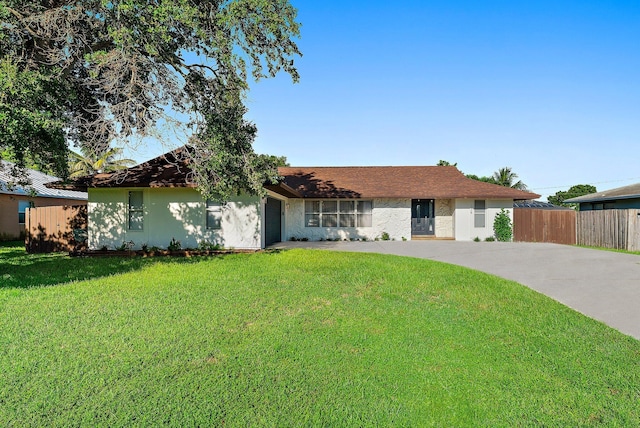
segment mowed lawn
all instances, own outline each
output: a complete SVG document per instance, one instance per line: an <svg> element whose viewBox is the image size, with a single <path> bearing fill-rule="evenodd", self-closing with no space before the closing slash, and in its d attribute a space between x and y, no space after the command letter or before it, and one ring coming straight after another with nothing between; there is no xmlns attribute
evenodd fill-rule
<svg viewBox="0 0 640 428"><path fill-rule="evenodd" d="M464 268L423 260L383 255L300 250L186 259L86 259L55 255L27 256L18 246L0 246L0 426L354 426L640 426L640 342L581 315L521 285Z"/></svg>

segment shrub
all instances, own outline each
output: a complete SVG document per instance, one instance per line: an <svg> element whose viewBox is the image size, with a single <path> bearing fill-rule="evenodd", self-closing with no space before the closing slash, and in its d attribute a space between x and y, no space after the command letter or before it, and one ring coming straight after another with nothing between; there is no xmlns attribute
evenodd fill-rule
<svg viewBox="0 0 640 428"><path fill-rule="evenodd" d="M216 251L221 249L221 245L213 243L203 240L199 242L198 246L198 250L205 251Z"/></svg>
<svg viewBox="0 0 640 428"><path fill-rule="evenodd" d="M495 216L493 228L495 236L498 241L504 242L508 242L512 240L512 236L513 232L511 220L507 212L504 208Z"/></svg>
<svg viewBox="0 0 640 428"><path fill-rule="evenodd" d="M472 240L475 242L479 242L481 241L479 237L476 237Z"/></svg>
<svg viewBox="0 0 640 428"><path fill-rule="evenodd" d="M170 251L180 251L182 248L180 241L179 241L174 238L172 238L167 248Z"/></svg>
<svg viewBox="0 0 640 428"><path fill-rule="evenodd" d="M385 232L383 232L381 236L381 240L385 241L389 241L390 240L390 236L389 233Z"/></svg>
<svg viewBox="0 0 640 428"><path fill-rule="evenodd" d="M494 242L495 240L496 239L492 236L490 236L484 239L486 240L484 241L489 242Z"/></svg>

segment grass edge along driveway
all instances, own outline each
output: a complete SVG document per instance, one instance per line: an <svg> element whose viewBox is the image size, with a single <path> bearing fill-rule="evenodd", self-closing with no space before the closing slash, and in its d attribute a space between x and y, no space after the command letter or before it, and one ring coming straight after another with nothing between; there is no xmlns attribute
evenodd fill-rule
<svg viewBox="0 0 640 428"><path fill-rule="evenodd" d="M423 260L375 254L336 253L310 250L290 251L186 260L157 260L132 266L130 260L84 259L82 267L65 256L54 256L59 278L81 277L83 268L96 273L93 279L40 287L1 286L0 300L0 424L26 426L59 425L110 426L146 425L275 426L577 426L640 426L637 409L640 401L640 343L518 284L464 268ZM39 261L31 256L4 258L0 249L0 277L37 270ZM108 275L104 262L111 268L124 264L120 274Z"/></svg>

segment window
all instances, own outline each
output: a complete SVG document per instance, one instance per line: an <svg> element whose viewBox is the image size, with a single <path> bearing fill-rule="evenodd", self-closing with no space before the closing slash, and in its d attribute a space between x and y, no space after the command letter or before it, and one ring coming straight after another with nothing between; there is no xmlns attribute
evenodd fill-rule
<svg viewBox="0 0 640 428"><path fill-rule="evenodd" d="M18 223L20 224L24 224L25 222L25 216L26 210L27 208L31 208L34 206L32 202L22 200L18 200Z"/></svg>
<svg viewBox="0 0 640 428"><path fill-rule="evenodd" d="M356 227L372 227L372 201L367 201L329 200L327 201L305 201L305 227L339 227L343 228Z"/></svg>
<svg viewBox="0 0 640 428"><path fill-rule="evenodd" d="M320 209L321 201L305 201L305 227L320 227Z"/></svg>
<svg viewBox="0 0 640 428"><path fill-rule="evenodd" d="M129 202L128 225L128 230L143 230L144 207L143 204L143 191L129 191Z"/></svg>
<svg viewBox="0 0 640 428"><path fill-rule="evenodd" d="M357 206L357 222L359 227L372 227L372 201L358 201Z"/></svg>
<svg viewBox="0 0 640 428"><path fill-rule="evenodd" d="M207 201L206 206L206 225L207 229L221 229L222 215L222 207L219 203L212 201Z"/></svg>
<svg viewBox="0 0 640 428"><path fill-rule="evenodd" d="M355 207L355 201L340 201L340 222L339 227L355 227L356 222Z"/></svg>
<svg viewBox="0 0 640 428"><path fill-rule="evenodd" d="M486 202L483 200L474 200L474 227L479 228L485 228L485 216Z"/></svg>

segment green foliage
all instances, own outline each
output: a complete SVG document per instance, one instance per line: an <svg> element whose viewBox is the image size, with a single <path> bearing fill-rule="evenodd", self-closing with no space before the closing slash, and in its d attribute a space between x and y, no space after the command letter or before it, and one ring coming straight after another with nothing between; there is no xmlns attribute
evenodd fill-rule
<svg viewBox="0 0 640 428"><path fill-rule="evenodd" d="M388 241L390 240L390 236L389 233L385 232L383 232L380 239L384 241Z"/></svg>
<svg viewBox="0 0 640 428"><path fill-rule="evenodd" d="M2 348L0 355L0 426L153 426L162 421L171 426L609 426L640 426L637 387L640 383L639 342L521 285L468 269L432 261L384 255L303 250L184 259L122 258L70 258L64 255L25 255L21 247L0 247L0 317Z"/></svg>
<svg viewBox="0 0 640 428"><path fill-rule="evenodd" d="M457 168L457 163L453 163L453 164L448 161L444 160L439 160L436 166L456 166Z"/></svg>
<svg viewBox="0 0 640 428"><path fill-rule="evenodd" d="M67 122L64 116L63 98L66 91L64 82L58 82L53 76L39 70L27 71L21 69L13 58L0 55L0 156L17 164L16 177L21 184L26 177L26 168L32 167L62 177L66 177L66 145L65 134L63 129ZM0 33L3 28L0 22ZM3 45L0 40L0 50Z"/></svg>
<svg viewBox="0 0 640 428"><path fill-rule="evenodd" d="M125 145L133 137L159 136L159 126L180 127L194 137L188 142L193 149L194 180L206 194L221 200L236 192L263 193L262 182L273 179L279 159L255 154L251 145L256 133L256 127L242 118L246 110L243 104L250 76L256 80L285 71L297 82L299 78L293 60L301 54L294 40L301 33L296 10L288 1L243 0L219 1L162 0L151 2L142 0L63 2L34 2L30 0L1 0L0 5L0 152L9 149L23 168L22 158L27 155L56 171L61 178L67 176L67 143L101 156L115 141ZM176 117L189 117L182 122Z"/></svg>
<svg viewBox="0 0 640 428"><path fill-rule="evenodd" d="M181 243L180 241L175 239L176 238L172 238L167 248L170 251L180 251L182 248Z"/></svg>
<svg viewBox="0 0 640 428"><path fill-rule="evenodd" d="M497 239L495 237L491 236L485 238L485 242L493 242Z"/></svg>
<svg viewBox="0 0 640 428"><path fill-rule="evenodd" d="M566 191L559 191L554 195L548 197L548 202L557 205L571 206L575 207L577 204L565 204L564 202L565 200L597 192L596 186L585 184L580 184L572 186Z"/></svg>
<svg viewBox="0 0 640 428"><path fill-rule="evenodd" d="M101 152L97 152L87 149L83 149L81 154L73 151L69 152L70 162L70 178L76 178L103 172L111 172L125 169L136 164L132 159L124 159L120 157L123 150L120 148L106 148Z"/></svg>
<svg viewBox="0 0 640 428"><path fill-rule="evenodd" d="M466 174L465 176L468 178L478 181L485 182L493 184L497 184L494 179L493 177L489 177L485 176L480 177L474 174Z"/></svg>
<svg viewBox="0 0 640 428"><path fill-rule="evenodd" d="M503 186L521 190L527 190L527 186L520 180L516 181L518 177L518 175L512 171L511 167L504 167L495 172L492 177L496 185L497 184Z"/></svg>
<svg viewBox="0 0 640 428"><path fill-rule="evenodd" d="M508 242L512 240L513 232L512 223L508 213L503 207L500 212L495 215L493 227L495 238L499 241L504 242Z"/></svg>
<svg viewBox="0 0 640 428"><path fill-rule="evenodd" d="M198 250L205 251L217 251L223 249L223 248L220 244L208 242L208 241L203 240L199 242L198 246Z"/></svg>
<svg viewBox="0 0 640 428"><path fill-rule="evenodd" d="M474 174L466 174L465 177L479 181L490 183L521 190L527 190L527 186L520 180L516 181L518 177L518 175L512 171L510 167L499 168L491 177L484 176L480 177Z"/></svg>

